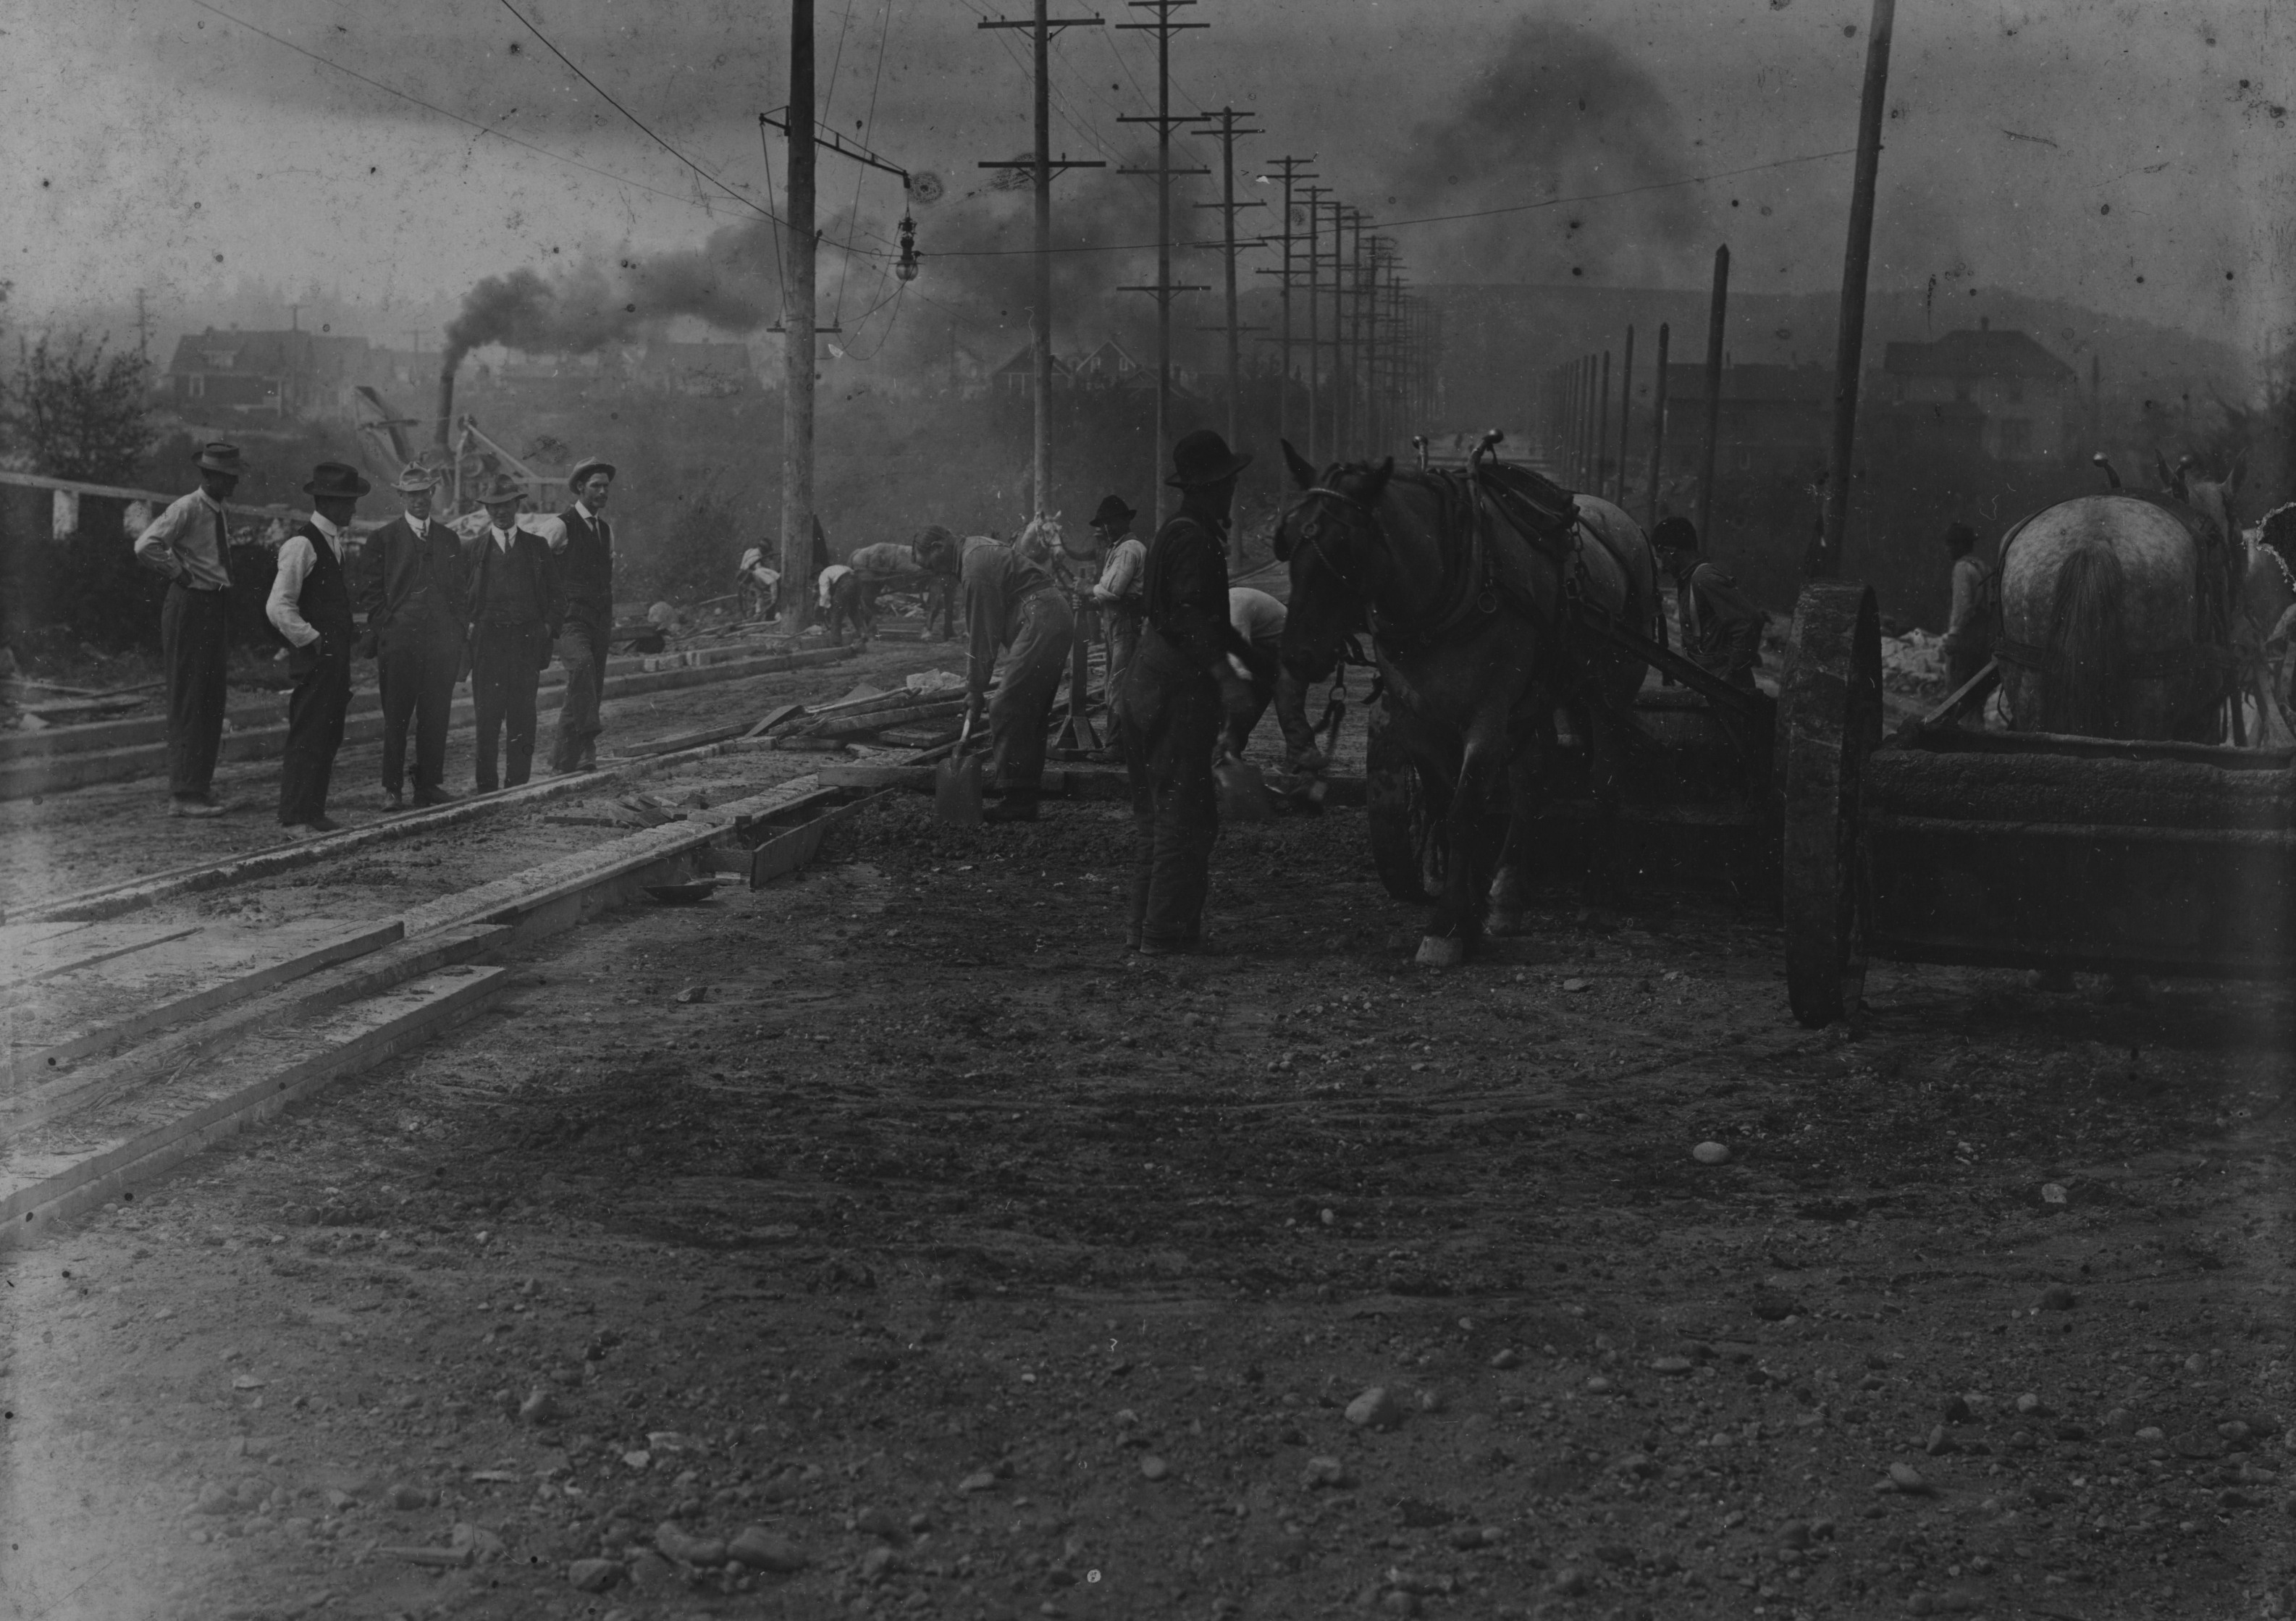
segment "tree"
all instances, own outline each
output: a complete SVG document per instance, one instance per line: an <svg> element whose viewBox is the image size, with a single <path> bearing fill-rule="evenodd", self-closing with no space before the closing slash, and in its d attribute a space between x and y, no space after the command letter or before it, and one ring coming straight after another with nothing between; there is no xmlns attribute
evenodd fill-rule
<svg viewBox="0 0 2296 1621"><path fill-rule="evenodd" d="M151 368L147 358L132 352L109 352L104 340L90 343L82 333L72 338L68 347L56 347L44 335L33 348L9 403L12 436L43 475L112 484L127 479L154 438L148 411Z"/></svg>

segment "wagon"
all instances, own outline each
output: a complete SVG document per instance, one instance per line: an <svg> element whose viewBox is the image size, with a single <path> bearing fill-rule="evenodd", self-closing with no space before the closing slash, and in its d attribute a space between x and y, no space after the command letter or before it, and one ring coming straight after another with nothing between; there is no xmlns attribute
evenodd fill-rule
<svg viewBox="0 0 2296 1621"><path fill-rule="evenodd" d="M1879 622L1872 591L1860 585L1823 581L1805 586L1797 607L1779 704L1777 759L1788 978L1792 1012L1806 1025L1824 1024L1856 1008L1868 960L2285 981L2296 968L2296 750L1971 730L1960 723L1988 697L1997 676L1988 668L1936 708L1882 737Z"/></svg>

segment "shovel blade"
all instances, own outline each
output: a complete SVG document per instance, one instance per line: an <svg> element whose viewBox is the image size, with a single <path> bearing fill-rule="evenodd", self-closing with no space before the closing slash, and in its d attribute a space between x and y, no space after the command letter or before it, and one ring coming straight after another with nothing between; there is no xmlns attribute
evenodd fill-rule
<svg viewBox="0 0 2296 1621"><path fill-rule="evenodd" d="M1239 823L1269 820L1273 814L1264 778L1259 768L1234 756L1223 757L1214 768L1222 819Z"/></svg>
<svg viewBox="0 0 2296 1621"><path fill-rule="evenodd" d="M945 758L937 768L935 782L936 815L944 823L963 826L978 825L982 822L983 800L982 762L978 756Z"/></svg>

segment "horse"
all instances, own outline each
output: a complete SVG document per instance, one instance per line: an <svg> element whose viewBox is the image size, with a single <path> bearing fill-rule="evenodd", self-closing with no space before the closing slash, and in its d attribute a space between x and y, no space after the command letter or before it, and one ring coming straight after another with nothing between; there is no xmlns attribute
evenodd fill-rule
<svg viewBox="0 0 2296 1621"><path fill-rule="evenodd" d="M1996 645L2010 729L2132 740L2214 741L2219 738L2233 656L2228 648L2237 539L2229 514L2242 470L2214 484L2173 472L2159 462L2164 493L2160 497L2121 491L2058 502L2013 527L2001 542L1999 627Z"/></svg>
<svg viewBox="0 0 2296 1621"><path fill-rule="evenodd" d="M1655 640L1660 610L1655 557L1639 526L1613 503L1580 495L1566 546L1548 551L1524 536L1454 475L1395 471L1394 464L1336 463L1320 474L1286 442L1282 449L1300 495L1279 518L1274 551L1290 569L1289 616L1282 643L1277 711L1295 771L1321 768L1305 706L1305 686L1328 675L1351 632L1368 628L1385 692L1383 724L1406 752L1447 834L1447 862L1416 956L1421 964L1447 968L1464 962L1480 941L1488 905L1494 933L1519 928L1524 866L1538 802L1541 741L1551 747L1557 704L1566 706L1601 757L1613 757L1608 717L1629 705L1645 674L1643 660L1620 648L1573 633L1570 599ZM1485 827L1486 806L1504 798L1507 832L1496 852Z"/></svg>
<svg viewBox="0 0 2296 1621"><path fill-rule="evenodd" d="M2267 741L2288 741L2296 729L2296 672L2292 670L2291 644L2296 642L2296 502L2275 509L2261 520L2248 550L2248 564L2238 593L2234 639L2252 675L2253 695L2258 701L2261 736Z"/></svg>

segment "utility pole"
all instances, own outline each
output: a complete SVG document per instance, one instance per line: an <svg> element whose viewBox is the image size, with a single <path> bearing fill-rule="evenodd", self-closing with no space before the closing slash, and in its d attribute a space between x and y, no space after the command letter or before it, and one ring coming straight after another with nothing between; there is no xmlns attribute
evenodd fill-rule
<svg viewBox="0 0 2296 1621"><path fill-rule="evenodd" d="M1599 497L1603 495L1608 482L1609 454L1608 418L1610 398L1611 353L1606 348L1601 355L1599 389L1595 413L1595 446L1592 486L1594 494Z"/></svg>
<svg viewBox="0 0 2296 1621"><path fill-rule="evenodd" d="M1345 268L1346 280L1342 286L1340 267L1335 266L1334 340L1344 332L1343 346L1337 350L1343 370L1341 416L1343 440L1353 439L1360 449L1364 429L1361 401L1362 340L1361 298L1365 274L1365 227L1369 217L1350 206L1345 210L1352 241Z"/></svg>
<svg viewBox="0 0 2296 1621"><path fill-rule="evenodd" d="M1333 188L1309 184L1300 189L1308 196L1308 385L1307 459L1320 470L1324 464L1317 442L1320 425L1320 384L1319 245L1321 199Z"/></svg>
<svg viewBox="0 0 2296 1621"><path fill-rule="evenodd" d="M1182 292L1210 290L1206 284L1175 285L1171 279L1170 181L1175 174L1201 175L1210 172L1201 168L1176 171L1170 166L1170 136L1175 125L1193 120L1170 114L1169 43L1173 32L1209 28L1210 24L1175 22L1171 14L1181 7L1195 4L1196 0L1127 0L1131 8L1154 12L1155 21L1115 25L1121 30L1154 32L1158 48L1158 111L1154 116L1120 117L1119 122L1154 124L1158 134L1158 162L1153 171L1127 168L1119 173L1155 175L1158 190L1158 280L1152 288L1133 287L1121 290L1152 293L1158 307L1159 374L1155 419L1154 518L1160 529L1165 519L1168 500L1166 473L1168 462L1171 377L1170 310L1172 298Z"/></svg>
<svg viewBox="0 0 2296 1621"><path fill-rule="evenodd" d="M1242 444L1240 348L1236 258L1235 217L1240 208L1261 206L1258 199L1248 199L1239 205L1235 198L1234 143L1238 135L1258 135L1264 130L1237 127L1237 120L1256 115L1225 107L1218 113L1201 115L1201 121L1217 121L1222 147L1223 200L1217 203L1196 203L1198 209L1218 209L1222 211L1225 272L1228 441L1232 451ZM1231 569L1240 569L1242 561L1241 528L1232 525L1229 543Z"/></svg>
<svg viewBox="0 0 2296 1621"><path fill-rule="evenodd" d="M1668 378L1669 340L1669 324L1663 322L1659 329L1654 395L1653 431L1649 479L1646 526L1654 527L1658 520L1668 399Z"/></svg>
<svg viewBox="0 0 2296 1621"><path fill-rule="evenodd" d="M1629 477L1628 446L1632 408L1632 384L1635 338L1635 328L1630 323L1627 328L1620 378L1620 415L1616 480L1613 487L1616 503L1623 509L1627 496L1627 487Z"/></svg>
<svg viewBox="0 0 2296 1621"><path fill-rule="evenodd" d="M1364 362L1365 390L1364 432L1368 455L1376 458L1385 439L1382 420L1383 412L1380 367L1380 329L1382 316L1381 275L1395 244L1392 238L1374 236L1369 243L1369 280L1364 293Z"/></svg>
<svg viewBox="0 0 2296 1621"><path fill-rule="evenodd" d="M1724 352L1724 339L1730 256L1726 243L1716 249L1710 299L1705 376L1706 388L1704 436L1701 464L1697 528L1701 544L1710 546L1714 469L1716 457Z"/></svg>
<svg viewBox="0 0 2296 1621"><path fill-rule="evenodd" d="M1860 373L1871 239L1895 0L1874 0L1871 12L1841 302L1834 385L1835 401L1832 460L1820 538L1808 571L1812 578L1834 578L1839 573L1844 546Z"/></svg>
<svg viewBox="0 0 2296 1621"><path fill-rule="evenodd" d="M793 634L805 626L812 597L813 466L816 352L815 79L814 0L791 0L791 53L787 124L788 265L784 274L783 345L783 463L781 508L781 617L784 629Z"/></svg>
<svg viewBox="0 0 2296 1621"><path fill-rule="evenodd" d="M1283 232L1280 238L1282 255L1281 270L1260 269L1257 274L1279 275L1279 334L1280 373L1275 421L1278 441L1289 441L1289 399L1292 379L1292 314L1291 294L1293 279L1292 250L1295 236L1292 221L1294 181L1315 178L1315 173L1298 167L1313 159L1286 156L1272 160L1269 167L1281 168L1283 185Z"/></svg>
<svg viewBox="0 0 2296 1621"><path fill-rule="evenodd" d="M149 329L150 325L145 289L139 287L136 292L136 314L135 323L138 334L139 356L146 359L149 356Z"/></svg>
<svg viewBox="0 0 2296 1621"><path fill-rule="evenodd" d="M1011 160L982 162L980 168L1002 169L1026 167L1032 170L1034 202L1035 283L1031 314L1033 432L1031 493L1035 517L1050 512L1052 376L1051 178L1055 169L1106 167L1099 160L1054 160L1050 153L1049 44L1054 31L1073 26L1102 26L1102 18L1048 19L1046 0L1035 0L1033 18L1028 20L980 20L980 29L1027 29L1032 31L1034 67L1033 107L1034 158L1025 163Z"/></svg>

